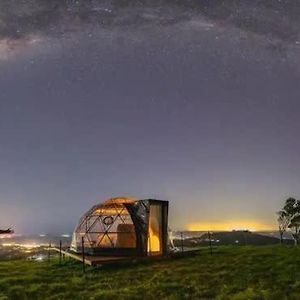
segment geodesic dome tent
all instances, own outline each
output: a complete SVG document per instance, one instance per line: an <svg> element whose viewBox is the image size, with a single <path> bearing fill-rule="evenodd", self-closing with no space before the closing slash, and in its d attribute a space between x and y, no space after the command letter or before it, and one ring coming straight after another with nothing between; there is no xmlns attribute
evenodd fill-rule
<svg viewBox="0 0 300 300"><path fill-rule="evenodd" d="M123 197L109 199L103 203L94 206L82 216L74 231L71 246L71 250L81 254L83 246L85 252L92 255L97 255L123 256L127 255L138 256L166 255L168 248L168 201L158 200L153 199L139 200Z"/></svg>

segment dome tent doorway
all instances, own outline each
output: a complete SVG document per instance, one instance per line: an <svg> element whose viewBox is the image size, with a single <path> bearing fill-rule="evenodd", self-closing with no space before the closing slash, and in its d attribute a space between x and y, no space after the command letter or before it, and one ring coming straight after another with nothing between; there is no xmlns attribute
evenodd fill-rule
<svg viewBox="0 0 300 300"><path fill-rule="evenodd" d="M103 203L94 206L82 216L74 231L71 246L71 250L77 253L82 253L82 240L84 243L84 251L90 255L129 256L162 256L167 254L168 250L168 201L151 199L139 200L123 197L109 199Z"/></svg>

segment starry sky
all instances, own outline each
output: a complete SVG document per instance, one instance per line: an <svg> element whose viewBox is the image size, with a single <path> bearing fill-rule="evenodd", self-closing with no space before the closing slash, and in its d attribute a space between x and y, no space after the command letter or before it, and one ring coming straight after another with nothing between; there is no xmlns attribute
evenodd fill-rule
<svg viewBox="0 0 300 300"><path fill-rule="evenodd" d="M194 0L50 0L1 0L0 5L0 227L13 226L19 233L71 232L81 214L95 204L113 196L134 196L140 199L147 198L169 199L170 203L170 222L173 229L215 229L246 228L258 230L276 228L276 213L287 196L300 197L300 4L294 0L254 0L250 1Z"/></svg>

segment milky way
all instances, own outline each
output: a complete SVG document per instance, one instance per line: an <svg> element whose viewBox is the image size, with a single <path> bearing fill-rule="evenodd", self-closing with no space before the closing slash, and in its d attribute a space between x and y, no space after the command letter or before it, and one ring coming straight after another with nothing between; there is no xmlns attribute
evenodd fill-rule
<svg viewBox="0 0 300 300"><path fill-rule="evenodd" d="M251 1L226 1L210 0L198 1L194 0L186 1L181 0L175 1L130 1L110 0L104 1L92 0L88 1L84 0L71 1L61 0L30 0L26 1L12 0L3 0L0 4L0 56L7 57L8 53L33 44L37 40L41 40L47 37L63 38L66 34L82 30L86 27L93 27L104 28L112 30L118 27L130 29L130 28L161 27L189 24L200 24L204 20L220 28L235 27L242 31L264 37L268 46L274 50L281 49L288 44L299 45L300 19L299 21L300 7L297 1L278 0L266 1L259 0Z"/></svg>

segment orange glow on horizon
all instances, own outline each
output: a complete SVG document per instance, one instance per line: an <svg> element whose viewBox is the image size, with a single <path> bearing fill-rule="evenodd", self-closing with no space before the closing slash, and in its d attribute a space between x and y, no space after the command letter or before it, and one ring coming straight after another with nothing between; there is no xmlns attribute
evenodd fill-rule
<svg viewBox="0 0 300 300"><path fill-rule="evenodd" d="M260 231L264 231L275 230L274 225L261 223L257 221L249 220L231 220L233 221L215 222L206 222L192 223L187 226L188 230L191 231L224 231L241 230Z"/></svg>

